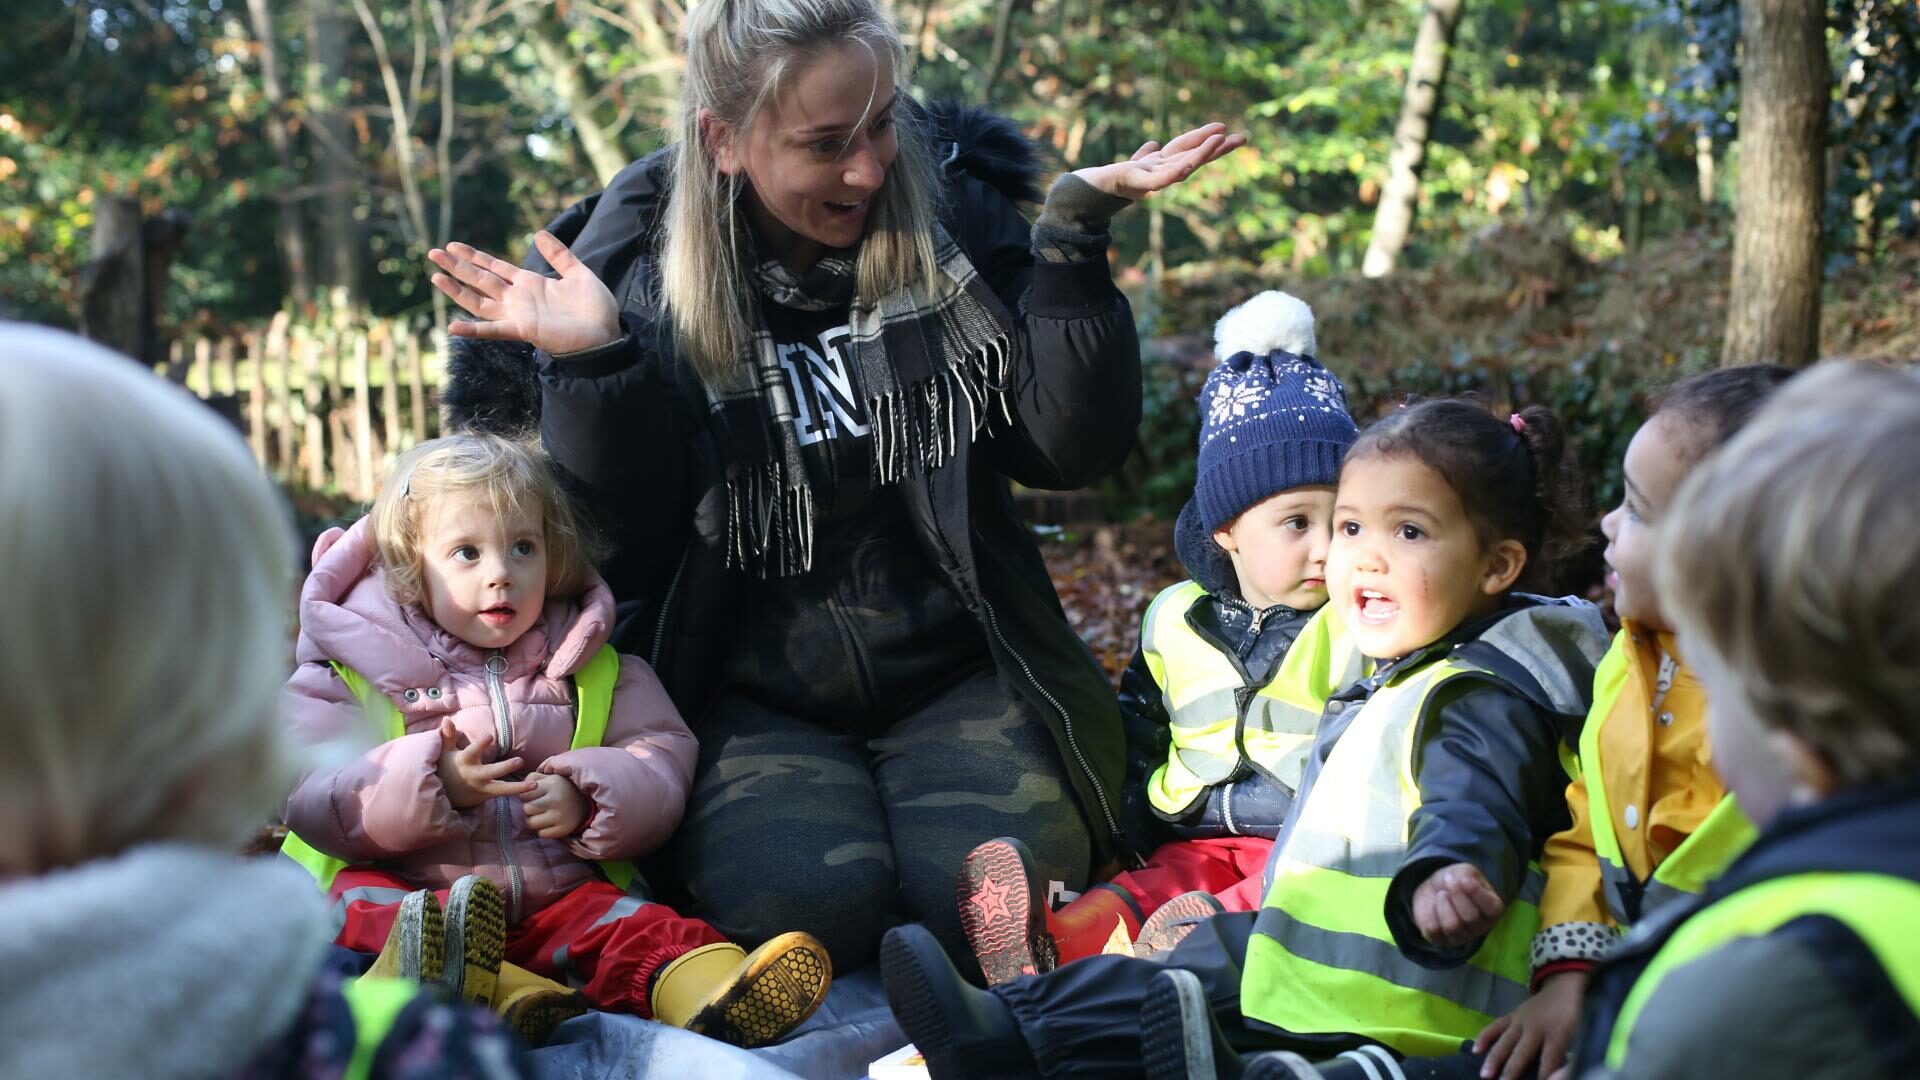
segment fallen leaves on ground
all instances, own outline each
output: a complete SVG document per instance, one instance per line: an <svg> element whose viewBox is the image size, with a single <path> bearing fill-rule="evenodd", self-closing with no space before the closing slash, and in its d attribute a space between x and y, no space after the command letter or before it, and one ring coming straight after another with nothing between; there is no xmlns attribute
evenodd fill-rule
<svg viewBox="0 0 1920 1080"><path fill-rule="evenodd" d="M1115 684L1137 648L1141 620L1148 604L1159 591L1187 576L1171 547L1171 525L1154 522L1129 525L1108 525L1042 535L1040 547L1068 620Z"/></svg>

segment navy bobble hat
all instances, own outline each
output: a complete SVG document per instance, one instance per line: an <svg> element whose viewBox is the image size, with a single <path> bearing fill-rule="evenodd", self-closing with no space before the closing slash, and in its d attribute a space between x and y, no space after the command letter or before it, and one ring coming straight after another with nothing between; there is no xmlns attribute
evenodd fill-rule
<svg viewBox="0 0 1920 1080"><path fill-rule="evenodd" d="M1358 436L1357 427L1347 411L1345 389L1339 380L1313 357L1316 349L1312 312L1304 302L1284 292L1267 291L1228 312L1215 327L1215 353L1220 362L1208 378L1199 400L1202 411L1195 502L1208 533L1227 525L1248 508L1284 490L1309 485L1335 485L1345 453Z"/></svg>

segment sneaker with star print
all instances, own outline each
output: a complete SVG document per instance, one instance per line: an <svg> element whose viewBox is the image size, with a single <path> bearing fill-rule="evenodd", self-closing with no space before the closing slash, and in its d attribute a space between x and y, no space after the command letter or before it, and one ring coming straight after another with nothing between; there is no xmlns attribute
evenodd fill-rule
<svg viewBox="0 0 1920 1080"><path fill-rule="evenodd" d="M996 985L1021 976L1051 971L1058 966L1058 947L1047 926L1044 882L1029 851L1018 839L1000 837L977 846L964 860L958 880L958 904L961 924L989 985Z"/></svg>

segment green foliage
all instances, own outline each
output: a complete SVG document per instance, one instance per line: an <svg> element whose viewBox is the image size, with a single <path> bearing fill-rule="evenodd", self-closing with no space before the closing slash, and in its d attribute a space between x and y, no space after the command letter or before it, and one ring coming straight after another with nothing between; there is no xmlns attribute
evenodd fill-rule
<svg viewBox="0 0 1920 1080"><path fill-rule="evenodd" d="M85 261L95 199L131 192L151 210L184 208L195 218L160 317L165 329L259 319L280 307L290 279L275 248L279 206L290 200L312 249L316 286L347 284L376 313L423 312L430 298L422 254L451 235L513 256L562 207L599 187L578 137L585 124L605 128L630 158L659 146L679 71L672 43L682 15L678 0L552 5L456 0L365 1L402 92L406 126L399 131L378 54L352 0L273 2L273 41L258 41L242 0L21 0L0 16L0 296L12 314L70 323L74 280ZM1154 201L1165 229L1156 242L1153 213L1129 211L1114 222L1123 271L1234 263L1257 267L1269 280L1353 272L1366 248L1424 3L1418 0L900 0L895 9L926 94L984 100L1023 123L1061 168L1103 163L1200 122L1223 119L1253 143ZM1611 255L1724 215L1737 105L1737 0L1468 0L1454 44L1404 268L1447 268L1488 227L1524 218L1560 220L1583 255ZM1876 260L1918 226L1920 13L1897 0L1831 0L1836 84L1829 232L1836 254ZM294 160L282 169L266 137L269 111L261 60L278 57ZM327 22L341 42L334 76L323 76L315 27ZM1149 297L1150 332L1184 331ZM1720 190L1699 193L1702 138ZM346 246L347 274L325 256L328 245ZM335 195L347 199L345 225L324 209ZM576 78L582 99L564 98L562 74ZM415 163L407 176L397 150L404 141ZM409 179L424 213L408 206Z"/></svg>
<svg viewBox="0 0 1920 1080"><path fill-rule="evenodd" d="M1182 0L1123 5L1090 0L1037 0L1030 14L1016 6L1016 48L993 92L994 103L1029 125L1069 168L1126 156L1142 142L1218 118L1249 134L1252 146L1161 197L1168 220L1165 261L1239 258L1292 274L1354 271L1364 253L1423 5L1417 0L1315 0L1227 4ZM1618 250L1630 217L1641 229L1644 205L1679 208L1655 224L1672 230L1690 223L1691 156L1623 174L1620 151L1596 134L1612 121L1641 117L1652 82L1664 74L1665 55L1634 34L1636 14L1618 3L1477 0L1465 6L1423 179L1423 199L1407 263L1417 268L1503 216L1552 205L1573 217L1573 230L1600 254ZM991 55L992 6L977 1L943 6L942 38L954 49L922 64L915 77L940 92L979 95L984 85L980 59ZM1124 251L1146 249L1147 214L1131 214L1115 222Z"/></svg>
<svg viewBox="0 0 1920 1080"><path fill-rule="evenodd" d="M1871 261L1884 255L1893 236L1912 238L1919 231L1920 165L1920 12L1911 3L1854 1L1836 3L1835 36L1840 42L1840 85L1831 111L1829 143L1836 159L1827 198L1826 235L1828 248L1838 256Z"/></svg>

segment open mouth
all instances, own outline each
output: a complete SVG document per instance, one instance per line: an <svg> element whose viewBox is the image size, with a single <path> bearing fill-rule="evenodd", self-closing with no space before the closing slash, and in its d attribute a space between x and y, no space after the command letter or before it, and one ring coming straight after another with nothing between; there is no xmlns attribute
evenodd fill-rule
<svg viewBox="0 0 1920 1080"><path fill-rule="evenodd" d="M1378 624L1391 620L1399 612L1399 604L1384 594L1373 590L1357 590L1355 594L1355 602L1360 618L1363 622Z"/></svg>
<svg viewBox="0 0 1920 1080"><path fill-rule="evenodd" d="M835 202L829 201L824 204L830 212L836 216L848 218L858 217L865 212L869 204L869 200L863 199L855 202Z"/></svg>
<svg viewBox="0 0 1920 1080"><path fill-rule="evenodd" d="M507 626L512 622L516 614L516 610L512 605L502 604L482 610L477 616L487 625L498 628Z"/></svg>

